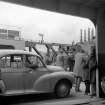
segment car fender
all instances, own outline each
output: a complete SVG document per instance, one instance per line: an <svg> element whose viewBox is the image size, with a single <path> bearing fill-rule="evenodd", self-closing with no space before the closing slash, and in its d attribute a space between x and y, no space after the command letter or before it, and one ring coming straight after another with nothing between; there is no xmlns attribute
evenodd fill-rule
<svg viewBox="0 0 105 105"><path fill-rule="evenodd" d="M50 78L49 74L45 74L45 75L39 77L35 82L33 86L34 90L39 91L46 92L50 92L51 91L50 88L50 82L49 78Z"/></svg>
<svg viewBox="0 0 105 105"><path fill-rule="evenodd" d="M64 80L68 80L71 85L74 83L75 79L74 78L70 73L71 72L54 72L56 73L52 73L51 76L50 80L51 90L53 90L54 92L55 87L59 81Z"/></svg>
<svg viewBox="0 0 105 105"><path fill-rule="evenodd" d="M74 82L74 77L69 73L71 72L54 72L52 73L46 74L42 76L37 80L36 81L34 84L34 86L35 90L42 91L53 92L55 88L55 87L58 82L59 81L63 79L67 79L72 85Z"/></svg>

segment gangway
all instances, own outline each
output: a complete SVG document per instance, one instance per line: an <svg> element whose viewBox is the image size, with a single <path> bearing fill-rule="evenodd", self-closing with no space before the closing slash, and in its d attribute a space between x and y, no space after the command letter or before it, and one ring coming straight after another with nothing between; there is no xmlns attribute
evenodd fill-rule
<svg viewBox="0 0 105 105"><path fill-rule="evenodd" d="M68 50L67 52L68 49L67 48L72 46L70 44L66 44L52 43L48 43L42 42L44 43L33 41L25 41L25 47L28 47L30 52L31 51L32 51L33 48L34 50L37 54L41 56L42 59L46 59L43 57L47 57L46 56L51 60L50 63L50 64L55 62L58 51L57 52L54 48L54 46L58 46L58 50L59 50L59 46L68 56ZM36 45L44 45L46 47L47 51L45 56L42 55L40 51L36 48Z"/></svg>

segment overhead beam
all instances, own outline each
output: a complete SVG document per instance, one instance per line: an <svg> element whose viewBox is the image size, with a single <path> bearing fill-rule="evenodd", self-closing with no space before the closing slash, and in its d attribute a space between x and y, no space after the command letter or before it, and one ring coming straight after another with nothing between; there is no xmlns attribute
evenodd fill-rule
<svg viewBox="0 0 105 105"><path fill-rule="evenodd" d="M96 9L93 8L82 4L74 3L70 2L66 2L62 0L62 2L60 2L58 12L69 14L76 16L83 17L91 19L91 20L96 19Z"/></svg>
<svg viewBox="0 0 105 105"><path fill-rule="evenodd" d="M70 2L72 0L68 1L70 0L2 0L0 1L4 1L18 4L32 7L37 8L48 10L61 13L65 14L69 14L75 16L84 17L88 18L92 20L96 19L96 12L97 12L95 8L85 5L85 3L80 3L82 2L78 3Z"/></svg>

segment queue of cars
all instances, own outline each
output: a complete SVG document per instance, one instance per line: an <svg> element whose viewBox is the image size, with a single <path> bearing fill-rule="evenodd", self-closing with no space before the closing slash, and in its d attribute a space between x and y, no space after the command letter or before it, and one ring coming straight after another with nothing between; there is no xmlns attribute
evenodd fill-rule
<svg viewBox="0 0 105 105"><path fill-rule="evenodd" d="M63 68L56 66L48 65L44 64L44 63L40 56L31 52L20 50L0 50L0 95L3 96L17 95L41 93L53 93L58 97L62 97L60 98L66 97L68 96L72 87L74 83L75 75L73 72L68 72L63 69Z"/></svg>

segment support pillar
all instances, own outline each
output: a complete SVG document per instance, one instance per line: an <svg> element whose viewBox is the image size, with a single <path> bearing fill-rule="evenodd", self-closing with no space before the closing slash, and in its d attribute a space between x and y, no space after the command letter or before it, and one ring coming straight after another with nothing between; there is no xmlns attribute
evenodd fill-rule
<svg viewBox="0 0 105 105"><path fill-rule="evenodd" d="M97 25L96 23L97 31L97 38L96 36L97 42L97 48L98 62L98 75L99 73L98 77L99 76L98 80L99 82L98 81L99 89L99 96L101 97L105 97L105 95L102 90L101 87L101 80L103 76L104 78L105 74L105 9L102 9L98 11L97 18Z"/></svg>

